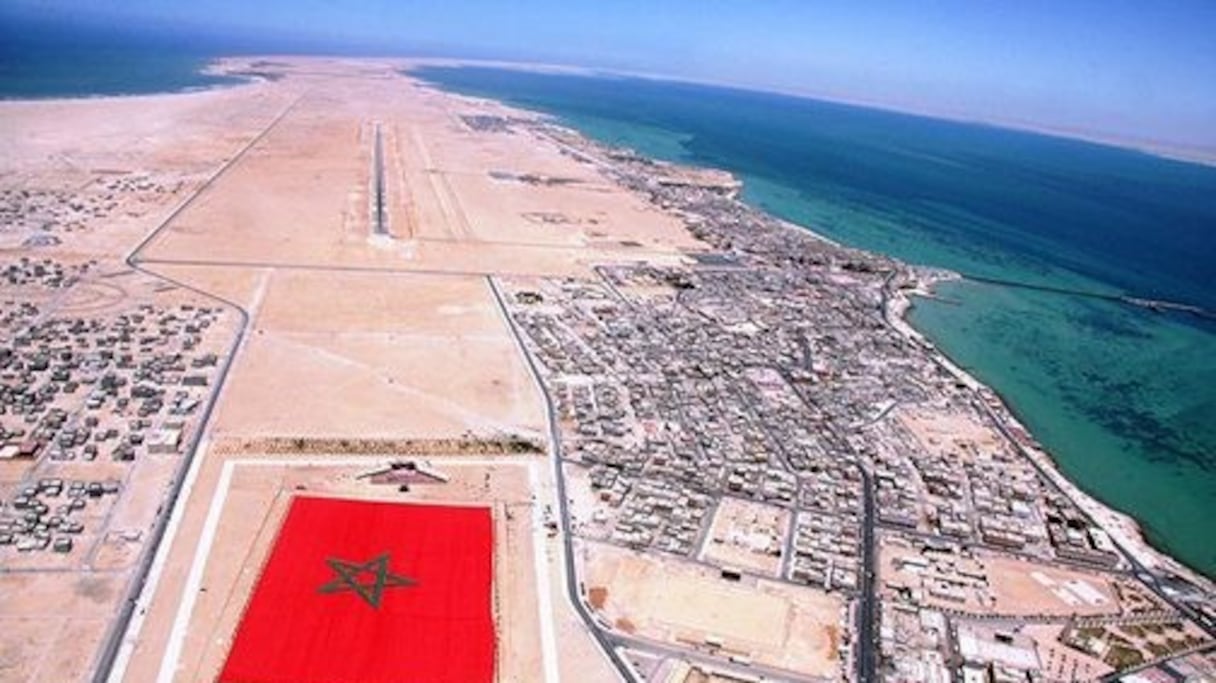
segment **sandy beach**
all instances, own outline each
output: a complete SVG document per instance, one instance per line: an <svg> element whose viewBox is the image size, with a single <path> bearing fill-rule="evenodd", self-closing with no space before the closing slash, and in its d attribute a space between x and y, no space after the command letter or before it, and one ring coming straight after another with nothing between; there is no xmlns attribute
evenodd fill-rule
<svg viewBox="0 0 1216 683"><path fill-rule="evenodd" d="M87 563L60 574L0 574L0 588L27 594L31 604L0 615L0 677L13 681L81 680L113 654L112 681L214 681L293 491L378 500L418 500L490 506L495 519L495 617L500 638L497 680L615 680L617 674L568 596L567 576L551 435L561 433L494 283L508 281L512 305L548 286L600 279L603 264L686 267L711 251L680 216L617 184L573 131L541 135L527 125L540 116L492 101L443 93L401 73L419 61L268 57L220 60L214 72L272 71L280 77L188 94L0 103L2 182L55 204L55 192L93 196L76 229L35 250L38 256L73 264L95 261L106 278L141 277L145 288L107 289L101 276L88 283L116 315L144 302L214 307L225 315L202 344L224 358L206 385L213 405L191 425L198 449L133 477L118 518L144 540L110 560L105 578ZM788 562L776 554L757 559L730 547L708 555L715 564L734 562L764 574L759 591L724 590L716 569L647 559L631 550L583 545L582 567L597 586L633 572L605 613L666 644L715 638L715 629L755 650L759 664L835 680L847 674L838 641L851 594L780 583ZM1214 585L1148 545L1132 519L1106 507L1063 478L1048 455L1027 438L1021 450L1116 542L1149 569L1173 572L1211 591ZM1026 431L993 393L935 349L904 320L910 307L950 273L921 272L882 299L885 321L973 390L991 396L991 418L1015 435ZM407 442L448 479L403 491L361 477L399 456L382 445ZM734 193L738 182L718 170L662 167L655 178ZM698 612L696 588L710 584L751 620ZM377 139L383 149L385 227L373 223ZM0 232L0 252L26 255L33 226ZM6 496L30 481L34 473L13 467L0 478ZM767 616L788 621L788 631L769 638L752 637ZM789 539L793 517L774 513L766 532ZM129 178L133 190L117 198L98 178ZM39 599L84 591L53 606L58 616L44 619ZM131 600L135 617L118 623L106 617ZM730 505L722 519L771 513ZM590 485L577 478L580 504L592 509ZM176 481L182 488L171 506L157 507ZM494 451L503 444L521 443L520 452ZM788 643L807 645L806 652L786 652Z"/></svg>

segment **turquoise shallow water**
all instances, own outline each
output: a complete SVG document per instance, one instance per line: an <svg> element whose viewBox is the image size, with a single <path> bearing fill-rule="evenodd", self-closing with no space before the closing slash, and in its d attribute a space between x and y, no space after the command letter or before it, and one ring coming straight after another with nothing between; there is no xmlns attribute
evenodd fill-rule
<svg viewBox="0 0 1216 683"><path fill-rule="evenodd" d="M745 180L744 200L847 244L976 275L1092 291L1167 299L1216 308L1216 169L1071 140L760 93L631 79L545 75L481 68L429 69L416 73L450 90L499 99L546 112L601 141L629 146L649 156L730 170ZM909 320L963 366L998 391L1051 452L1067 475L1091 494L1138 519L1153 542L1209 576L1216 575L1216 544L1211 543L1211 518L1216 502L1216 325L1190 316L1154 313L1113 302L963 281L942 286L937 300L919 300Z"/></svg>
<svg viewBox="0 0 1216 683"><path fill-rule="evenodd" d="M759 93L628 79L575 77L465 68L426 70L423 75L445 87L549 112L590 136L659 158L731 170L745 181L745 200L844 243L962 272L1095 291L1165 298L1216 308L1216 169L1166 161L1142 154L1043 136ZM1053 454L1064 471L1090 493L1140 520L1152 541L1210 576L1216 576L1216 544L1211 542L1211 514L1216 503L1216 324L1093 300L961 281L941 287L941 299L920 301L910 320L961 364L999 391ZM0 30L0 97L54 97L175 91L233 82L199 74L199 67L221 50L190 47L170 35L130 40L108 36L46 35Z"/></svg>
<svg viewBox="0 0 1216 683"><path fill-rule="evenodd" d="M1091 493L1138 518L1150 538L1211 576L1214 563L1210 521L1214 481L1210 460L1216 433L1210 390L1216 383L1212 333L1112 303L968 283L951 283L940 287L940 295L956 303L920 301L911 313L910 322L933 338L951 357L997 389L1041 441L1048 446L1067 476Z"/></svg>

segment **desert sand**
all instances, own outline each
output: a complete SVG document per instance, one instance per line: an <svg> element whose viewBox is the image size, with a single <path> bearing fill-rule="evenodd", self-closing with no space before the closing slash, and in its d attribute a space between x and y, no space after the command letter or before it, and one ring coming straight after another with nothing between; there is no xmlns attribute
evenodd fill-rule
<svg viewBox="0 0 1216 683"><path fill-rule="evenodd" d="M264 88L279 91L282 108L236 157L145 243L135 257L146 269L228 300L249 320L209 433L212 442L232 438L434 439L514 435L543 440L544 417L540 398L486 280L498 274L558 275L584 273L591 265L629 250L675 260L692 243L676 222L617 190L555 147L513 135L494 135L469 128L462 117L504 114L493 104L463 101L416 87L386 64L379 68L303 61L288 69L288 77ZM180 508L180 525L164 550L164 566L153 589L145 591L146 617L128 636L123 662L126 680L209 680L222 662L226 648L282 507L285 482L301 475L290 466L224 479L223 469L236 458L205 448L196 478ZM489 503L501 532L496 543L500 680L529 680L539 672L580 671L581 677L612 678L562 594L558 544L530 536L529 522L551 498L546 485L494 484L485 490L462 492L451 484L420 494L458 503ZM369 209L374 127L382 131L387 192L388 234L376 234ZM546 652L536 616L537 592L549 588L551 644ZM179 609L191 588L191 571L209 588L186 614ZM561 184L535 185L510 179L526 175L564 178ZM306 469L317 486L342 491L341 482ZM215 493L223 483L237 492L215 512ZM264 521L230 532L228 517ZM219 514L221 533L206 537L207 517ZM201 533L215 550L203 557L195 550ZM542 564L534 569L532 543L541 543ZM540 467L546 461L538 454L526 468Z"/></svg>
<svg viewBox="0 0 1216 683"><path fill-rule="evenodd" d="M723 652L795 675L834 678L843 673L838 648L841 636L839 622L845 606L842 598L815 589L760 579L740 584L723 578L710 568L673 557L647 555L602 544L588 543L585 550L588 560L586 580L589 601L599 618L614 630L649 642L719 647Z"/></svg>
<svg viewBox="0 0 1216 683"><path fill-rule="evenodd" d="M470 117L516 117L498 104L441 94L400 75L397 64L317 59L274 60L284 78L203 92L157 96L0 103L1 148L8 185L86 198L70 225L43 254L69 263L97 259L108 272L143 271L158 296L209 302L229 314L234 357L190 469L163 466L146 494L125 496L115 515L146 526L167 477L186 479L143 591L129 629L114 635L110 616L127 591L126 575L86 577L74 593L57 584L30 595L79 595L58 610L75 616L50 622L8 609L5 663L15 680L82 680L106 637L122 636L114 680L210 680L221 665L236 622L294 486L363 497L400 498L403 494L351 482L352 467L339 456L310 456L310 465L244 466L250 455L210 447L231 439L457 439L519 437L543 443L545 419L540 396L494 298L488 279L497 275L553 276L585 274L597 263L628 257L674 262L696 244L676 219L607 183L592 165L565 154L556 142L477 129ZM566 600L559 543L537 531L552 505L552 472L539 452L511 465L452 465L453 482L407 496L491 506L496 521L498 566L495 589L500 647L499 680L533 680L577 671L583 679L612 680L611 672ZM383 141L387 226L381 235L372 221L373 142L378 128ZM100 280L74 293L81 311L127 301L121 278L111 287ZM0 249L22 250L25 236L18 230L0 233ZM140 554L98 560L129 570ZM56 583L50 574L21 580ZM392 456L368 457L369 466Z"/></svg>
<svg viewBox="0 0 1216 683"><path fill-rule="evenodd" d="M94 259L108 275L74 291L65 310L101 314L143 297L220 306L227 316L214 343L232 358L192 462L145 465L130 481L137 490L105 513L118 524L150 530L150 516L169 515L160 546L102 547L76 575L8 575L3 591L23 596L0 614L0 678L24 681L85 679L108 638L121 643L111 681L207 681L215 677L288 501L295 491L387 500L422 500L491 507L495 522L495 600L500 680L615 680L614 672L567 600L562 543L548 533L556 504L553 468L543 451L548 420L542 396L493 294L494 278L586 277L597 264L627 260L678 263L702 248L678 219L606 181L591 160L511 122L532 115L489 101L440 93L402 74L396 61L272 58L279 79L196 93L143 97L0 103L5 185L84 198L66 219L73 227L40 253L72 264ZM654 645L725 640L725 649L777 670L839 678L842 598L749 575L743 588L694 563L647 557L590 543L579 560L592 607L619 633ZM1122 608L1115 586L1078 573L1046 572L999 557L990 564L996 607L1050 613L1104 615ZM355 478L399 453L262 452L234 444L335 442L435 444L431 458L452 480L403 492ZM779 559L756 551L761 536L784 535L789 519L742 505L714 522L723 542L707 559L770 575L780 571ZM453 442L518 438L541 447L531 453L479 455L449 452ZM382 139L386 222L373 222L374 144ZM123 630L114 630L113 612L127 598L135 600L135 616ZM27 249L21 230L0 231L0 251ZM133 592L128 581L142 556L152 561L146 584ZM165 484L185 480L175 506L160 508ZM0 493L8 496L22 477L0 468ZM914 422L908 426L932 441L938 427ZM248 60L226 60L218 69L241 69ZM57 198L47 193L43 208L56 211Z"/></svg>

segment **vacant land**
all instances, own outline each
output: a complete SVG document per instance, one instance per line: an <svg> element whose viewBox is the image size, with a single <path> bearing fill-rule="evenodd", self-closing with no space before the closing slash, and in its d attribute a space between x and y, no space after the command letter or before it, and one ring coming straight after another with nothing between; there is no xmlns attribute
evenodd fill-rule
<svg viewBox="0 0 1216 683"><path fill-rule="evenodd" d="M1033 616L1096 615L1119 614L1122 606L1112 578L1102 573L1068 568L982 551L949 558L929 557L909 547L885 542L880 551L880 579L887 588L902 587L918 592L926 604L978 613Z"/></svg>
<svg viewBox="0 0 1216 683"><path fill-rule="evenodd" d="M603 619L617 631L657 642L682 643L748 657L757 663L806 675L830 677L838 676L841 664L837 653L844 605L839 597L809 588L756 579L735 582L722 578L716 571L683 560L650 556L601 544L588 543L586 581L589 601Z"/></svg>
<svg viewBox="0 0 1216 683"><path fill-rule="evenodd" d="M594 160L575 158L560 142L521 131L478 129L470 117L517 117L501 105L439 93L400 74L399 63L304 59L275 61L284 78L203 93L95 100L0 103L0 153L6 161L0 250L36 252L72 265L97 260L97 276L52 304L59 313L85 317L112 315L138 301L213 307L222 322L211 328L205 348L218 356L206 390L219 392L191 471L182 457L143 458L123 471L123 490L81 513L89 565L71 573L5 574L4 594L17 596L3 613L0 678L77 681L88 676L129 584L129 569L150 556L152 521L174 515L118 659L128 680L207 680L214 674L287 499L297 486L354 496L403 495L358 479L330 454L328 465L273 469L233 464L253 456L209 447L218 443L334 439L391 441L544 439L544 406L490 288L492 277L586 275L594 264L630 257L676 264L697 244L678 220L604 180ZM553 515L551 472L528 465L462 469L449 484L412 487L410 497L493 505L500 544L497 568L501 680L536 680L537 672L610 681L612 675L564 597L559 546L552 537L533 547L534 515ZM370 210L373 142L377 128L382 130L388 233L373 234ZM12 498L29 478L25 464L0 470L0 492ZM552 621L558 662L540 662L541 618ZM164 504L165 484L173 478L187 481L175 509ZM538 585L537 557L546 572ZM90 477L107 467L99 459Z"/></svg>
<svg viewBox="0 0 1216 683"><path fill-rule="evenodd" d="M588 272L589 265L629 254L675 263L694 242L675 219L606 184L593 165L564 154L559 144L516 134L479 131L465 123L467 116L505 114L499 105L453 97L414 86L390 64L301 60L282 63L286 78L257 87L266 91L263 117L220 151L228 161L157 230L133 255L142 269L213 296L247 323L192 475L122 655L128 681L170 674L177 680L207 680L219 669L239 613L290 495L297 488L359 497L403 495L356 478L340 456L307 452L310 466L268 465L277 458L211 444L343 440L367 442L524 438L537 444L544 440L544 406L493 295L490 279L497 275L559 275ZM534 548L535 516L552 514L551 474L528 465L464 469L445 485L411 485L409 497L492 505L497 525L496 600L501 680L531 680L541 670L609 680L605 665L562 595L556 540ZM383 131L388 234L373 234L369 204L372 142L377 125ZM541 618L557 638L556 663L541 661ZM112 248L133 248L138 236L129 234ZM369 466L394 454L366 457Z"/></svg>

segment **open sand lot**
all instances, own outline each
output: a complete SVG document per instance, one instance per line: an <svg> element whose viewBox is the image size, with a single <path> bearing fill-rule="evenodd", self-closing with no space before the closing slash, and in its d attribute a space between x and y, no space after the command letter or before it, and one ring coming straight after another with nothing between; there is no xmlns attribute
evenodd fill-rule
<svg viewBox="0 0 1216 683"><path fill-rule="evenodd" d="M112 618L114 602L121 597L125 583L123 574L78 574L66 579L63 574L27 573L5 573L0 580L0 593L5 596L0 621L3 637L0 647L0 681L67 681L84 679L89 672L95 652L100 645Z"/></svg>
<svg viewBox="0 0 1216 683"><path fill-rule="evenodd" d="M500 106L411 87L408 78L390 74L387 64L377 78L361 78L349 72L341 78L289 78L299 96L247 151L141 254L149 262L372 268L477 273L567 273L622 253L673 255L677 249L698 246L675 219L608 185L585 164L562 154L557 144L520 133L476 131L462 121L468 116L506 113ZM375 123L383 130L390 237L373 236L368 202ZM512 178L561 179L561 183L536 183Z"/></svg>
<svg viewBox="0 0 1216 683"><path fill-rule="evenodd" d="M723 498L718 506L708 535L702 547L701 559L727 567L749 570L776 577L780 574L782 559L779 552L790 523L790 514L788 510L774 506L733 498Z"/></svg>
<svg viewBox="0 0 1216 683"><path fill-rule="evenodd" d="M362 78L353 72L327 81L314 67L294 88L295 98L231 166L147 243L137 258L153 271L226 298L249 312L250 326L218 416L216 434L303 436L448 436L465 434L537 433L542 425L540 406L514 342L494 301L485 277L502 273L557 274L585 271L587 265L624 254L657 254L657 258L680 259L677 249L697 246L677 222L626 193L612 190L590 167L561 153L556 143L515 132L477 132L463 117L504 112L495 104L460 99L411 86L403 76ZM368 203L375 124L384 134L390 235L374 235ZM514 178L562 178L562 184L528 183Z"/></svg>
<svg viewBox="0 0 1216 683"><path fill-rule="evenodd" d="M1006 445L994 428L979 422L971 413L932 411L902 407L898 411L897 418L931 454L966 460L970 460L975 450L991 451L1008 449Z"/></svg>
<svg viewBox="0 0 1216 683"><path fill-rule="evenodd" d="M181 663L166 670L169 679L209 680L223 660L227 642L291 490L297 485L347 495L374 496L342 466L305 468L224 468L237 457L208 450L212 438L448 438L544 434L543 404L492 294L490 277L585 274L593 264L625 258L677 263L699 245L676 219L609 185L591 162L563 153L562 144L517 126L505 131L476 130L469 116L518 116L498 104L439 93L399 74L393 63L293 58L276 62L284 78L200 93L92 100L0 103L3 203L23 219L0 231L0 251L25 254L35 236L37 253L69 262L97 259L105 275L55 305L72 314L106 316L144 295L166 302L202 301L223 309L221 363L235 337L235 352L191 470L178 459L145 459L124 482L131 491L105 502L106 533L88 537L90 572L53 582L49 575L5 574L3 593L22 595L1 613L0 679L77 681L88 676L127 585L128 570L148 554L151 519L160 514L170 525L118 657L121 680L157 680L163 660ZM500 545L496 568L501 680L557 679L614 680L610 670L565 598L560 547L552 537L533 547L540 506L552 507L552 472L504 465L491 473L467 467L436 498L493 506ZM370 211L376 129L383 139L388 234L376 234ZM164 482L185 477L183 493L172 511L163 505ZM39 617L44 592L66 601L53 619ZM6 470L0 488L12 494L26 475ZM541 662L544 638L561 657ZM177 617L183 600L194 605L184 622ZM201 547L217 549L197 564ZM43 214L57 229L43 231ZM536 564L547 568L538 585Z"/></svg>
<svg viewBox="0 0 1216 683"><path fill-rule="evenodd" d="M294 96L292 89L264 84L250 84L234 88L178 95L69 100L0 102L0 148L2 193L17 202L16 193L27 193L18 205L18 215L0 231L0 249L18 249L49 221L57 224L49 233L64 240L60 245L39 248L40 253L79 258L94 256L106 260L126 253L182 199L192 193L214 169L269 123Z"/></svg>
<svg viewBox="0 0 1216 683"><path fill-rule="evenodd" d="M161 306L208 303L208 299L128 270L120 259L215 169L272 119L292 95L288 89L252 84L229 89L180 95L0 103L0 201L11 213L0 219L0 262L8 265L23 257L53 259L70 265L97 260L89 280L67 291L6 287L0 298L30 302L57 316L106 320L148 302ZM0 596L0 679L7 681L69 681L86 679L111 626L170 479L179 472L180 456L144 457L131 464L112 462L108 455L93 462L4 462L0 486L8 502L18 487L44 477L121 483L120 493L91 500L74 518L84 526L70 553L19 553L9 545L0 552ZM215 352L223 353L235 332L235 314L205 339ZM99 426L125 429L125 421L106 412ZM62 408L75 413L81 400L63 397ZM61 506L66 495L47 501Z"/></svg>
<svg viewBox="0 0 1216 683"><path fill-rule="evenodd" d="M446 437L473 434L540 433L543 415L538 397L485 279L487 274L558 274L585 271L587 265L626 253L680 259L677 248L697 246L675 221L606 186L594 171L562 154L556 145L520 135L476 132L462 122L462 115L497 111L496 104L455 104L455 98L409 87L402 77L400 94L385 90L383 85L346 77L314 86L248 152L146 246L140 256L148 268L222 296L248 310L251 322L212 430L216 436ZM389 237L373 235L367 206L372 122L381 124L386 152ZM491 177L490 171L578 180L563 185L537 185ZM562 640L585 649L579 626ZM558 621L570 629L569 617L561 610Z"/></svg>
<svg viewBox="0 0 1216 683"><path fill-rule="evenodd" d="M988 614L1037 616L1096 615L1118 614L1123 608L1112 578L1097 572L1069 569L987 552L979 552L970 557L929 558L903 544L886 541L880 545L880 582L890 590L900 587L919 592L926 603L944 608Z"/></svg>
<svg viewBox="0 0 1216 683"><path fill-rule="evenodd" d="M828 677L838 677L841 665L837 651L844 605L839 598L817 590L746 577L742 583L722 579L716 570L673 558L660 558L593 542L586 544L585 582L589 602L603 621L618 631L657 642L680 643L705 648L708 640L719 639L722 652L750 657L756 663L805 675Z"/></svg>
<svg viewBox="0 0 1216 683"><path fill-rule="evenodd" d="M483 435L525 432L538 435L542 425L538 396L483 277L467 276L276 271L264 273L252 307L255 316L216 425L216 435L351 436L355 437L454 436L468 431Z"/></svg>
<svg viewBox="0 0 1216 683"><path fill-rule="evenodd" d="M1005 557L990 557L983 560L984 568L992 579L992 587L995 598L994 610L1000 613L1015 613L1020 610L1024 613L1057 614L1061 613L1092 614L1111 614L1120 611L1120 605L1110 580L1100 574L1052 567L1045 567L1028 561Z"/></svg>
<svg viewBox="0 0 1216 683"><path fill-rule="evenodd" d="M406 79L358 67L306 62L281 83L293 98L222 172L145 244L135 257L143 267L177 283L208 292L244 310L249 320L209 434L215 438L443 438L542 433L542 405L486 278L500 274L558 274L585 272L588 265L625 254L679 261L679 248L696 246L676 221L605 185L594 171L529 136L477 133L461 121L463 115L497 107L412 88ZM125 680L146 680L167 672L173 680L207 680L222 662L231 633L284 505L284 493L307 476L309 491L351 491L337 470L284 468L253 474L238 466L225 484L223 472L234 457L208 450L192 478L142 610L120 655ZM493 478L454 495L455 484L445 485L441 499L494 506L500 542L513 545L497 554L500 653L500 680L534 680L575 674L589 680L614 680L561 593L561 569L554 539L542 551L547 579L537 585L530 534L538 503L494 489ZM368 208L372 142L376 123L384 135L389 234L374 234ZM561 658L540 662L537 606L551 619ZM538 185L490 177L489 171L580 179L575 184ZM200 565L198 538L220 549ZM196 600L184 622L178 611L184 596ZM620 222L621 235L608 232L608 214ZM401 89L384 88L389 78Z"/></svg>

